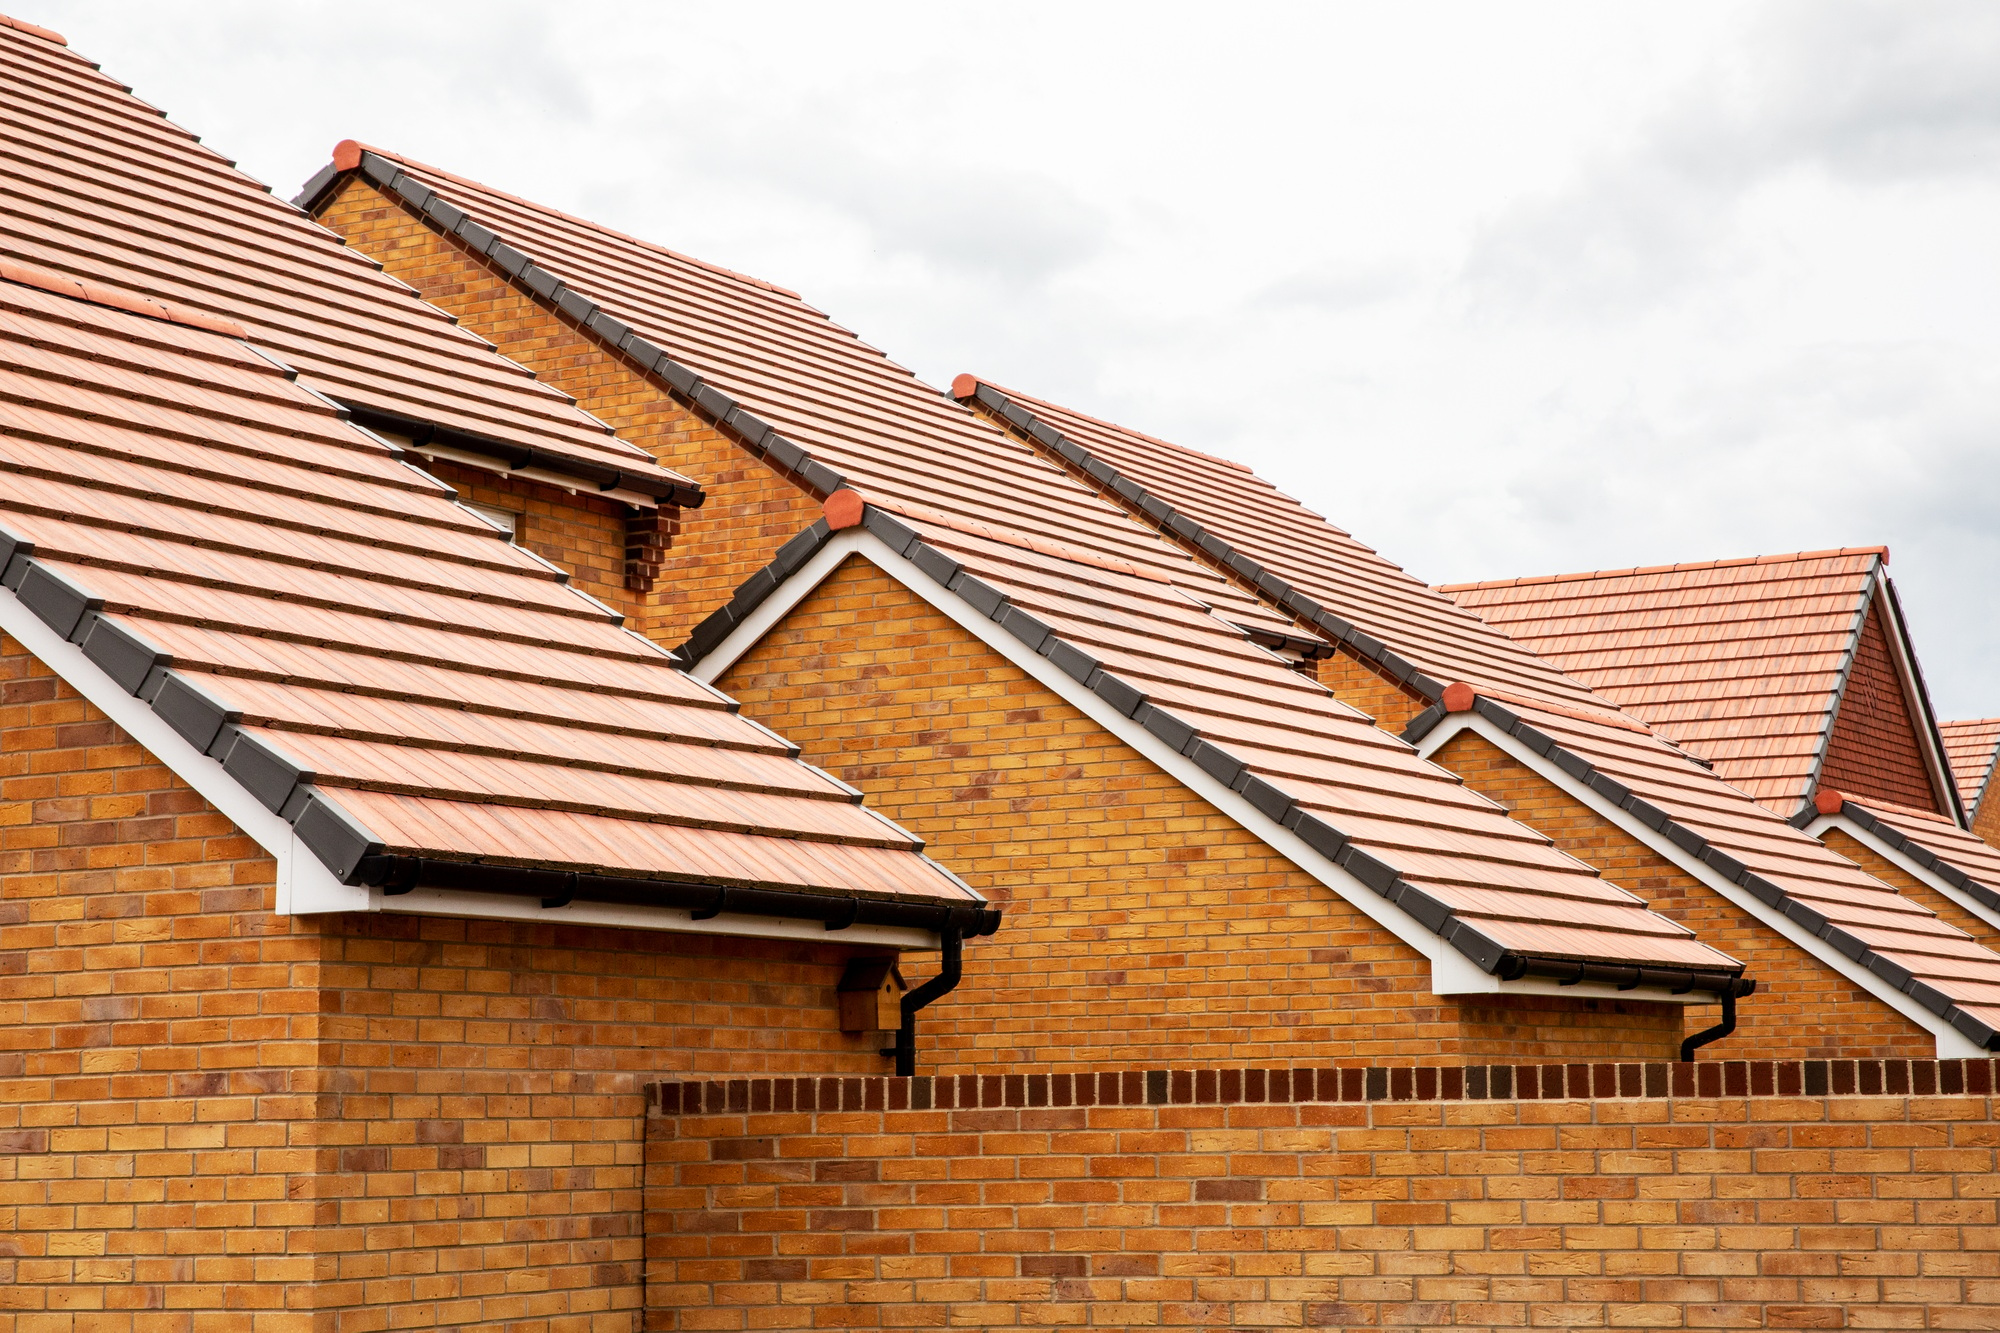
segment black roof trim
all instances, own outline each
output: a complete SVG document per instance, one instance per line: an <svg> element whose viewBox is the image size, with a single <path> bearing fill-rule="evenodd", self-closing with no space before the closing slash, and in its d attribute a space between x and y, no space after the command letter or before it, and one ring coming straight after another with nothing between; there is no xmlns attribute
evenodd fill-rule
<svg viewBox="0 0 2000 1333"><path fill-rule="evenodd" d="M391 897L419 888L472 891L540 899L544 907L558 907L577 900L690 910L698 920L724 913L822 921L830 933L855 925L911 928L974 937L992 935L1002 922L1002 911L978 902L954 903L848 894L822 894L792 890L639 877L627 877L376 853L360 856L349 882L380 888Z"/></svg>
<svg viewBox="0 0 2000 1333"><path fill-rule="evenodd" d="M1484 971L1507 980L1529 975L1579 976L1579 969L1610 969L1624 985L1628 974L1670 975L1665 971L1511 952L1485 936L1447 904L1401 878L1396 869L1349 842L1347 836L1276 787L1257 778L1242 761L1200 735L1199 728L1152 701L1139 686L1107 670L1087 651L1062 639L1051 627L969 572L892 513L868 503L860 525L1034 652L1048 659L1123 716L1131 718L1355 878L1451 943ZM823 518L787 542L774 562L745 581L728 603L701 622L673 655L684 668L692 668L711 653L835 535ZM1750 994L1756 983L1743 979L1738 970L1671 972L1673 986L1710 993Z"/></svg>
<svg viewBox="0 0 2000 1333"><path fill-rule="evenodd" d="M386 861L415 861L426 867L458 866L438 886L527 894L525 875L544 887L550 878L596 885L577 897L680 907L669 895L687 887L674 882L384 856L384 843L337 803L336 790L316 785L312 775L274 745L242 728L239 712L172 666L174 659L129 625L110 620L100 611L104 600L32 556L33 545L0 527L0 582L45 624L76 645L126 691L149 705L158 717L191 744L214 759L255 799L291 824L300 839L343 884L370 884ZM729 910L746 914L892 925L984 935L998 928L1001 911L980 905L936 905L915 900L731 886ZM625 886L615 897L610 885Z"/></svg>
<svg viewBox="0 0 2000 1333"><path fill-rule="evenodd" d="M663 502L697 509L706 499L699 487L674 484L648 475L635 475L608 465L600 465L545 451L514 445L356 402L343 403L354 423L367 429L411 437L415 450L432 443L505 462L511 470L536 468L579 480L601 491L621 489L647 495Z"/></svg>
<svg viewBox="0 0 2000 1333"><path fill-rule="evenodd" d="M543 305L665 384L722 432L821 499L846 484L841 474L755 416L731 396L706 383L698 373L640 335L588 295L471 216L379 154L364 149L357 172L377 186L399 198L430 225L494 265ZM319 205L342 174L329 168L316 175L296 202L308 210ZM700 498L675 501L695 508Z"/></svg>
<svg viewBox="0 0 2000 1333"><path fill-rule="evenodd" d="M1118 498L1131 512L1185 546L1189 546L1276 608L1321 631L1329 643L1348 646L1392 679L1416 691L1428 701L1436 701L1447 683L1433 680L1379 642L1295 590L1285 580L1110 464L1067 436L1003 392L981 380L970 398L1002 417L1090 479L1100 489Z"/></svg>
<svg viewBox="0 0 2000 1333"><path fill-rule="evenodd" d="M1539 742L1548 745L1547 751L1568 773L1679 846L1728 881L1738 885L1887 981L1900 968L1830 921L1809 904L1794 897L1700 835L1559 744L1507 708L1483 697L1475 697L1472 711L1507 734L1533 747ZM1970 1033L1959 1019L1970 1021L1989 1034L1980 1040L1986 1049L2000 1049L2000 1034L1955 1008L1946 1016L1955 1028ZM1905 974L1901 984L1892 983L1898 991L1915 996L1915 987L1923 985ZM1434 729L1441 716L1425 724L1418 737ZM1405 736L1429 716L1428 712L1412 723ZM1792 822L1796 828L1809 821L1795 815ZM1849 813L1858 808L1850 802L1845 808Z"/></svg>

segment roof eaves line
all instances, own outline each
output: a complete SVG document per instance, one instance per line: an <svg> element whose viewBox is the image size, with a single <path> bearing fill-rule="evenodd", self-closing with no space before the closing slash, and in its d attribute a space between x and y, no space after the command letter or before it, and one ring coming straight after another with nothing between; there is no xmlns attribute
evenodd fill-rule
<svg viewBox="0 0 2000 1333"><path fill-rule="evenodd" d="M1396 906L1483 971L1504 981L1529 976L1550 960L1525 958L1496 943L1445 903L1403 879L1398 870L1362 848L1280 788L1256 776L1247 765L1101 663L938 548L888 510L865 504L859 527L1080 686L1225 787L1355 881ZM729 603L707 617L673 655L693 672L838 535L823 518L788 541L773 562L741 584ZM1735 973L1606 964L1565 959L1557 976L1600 979L1615 972L1618 984L1682 986L1703 991L1751 986Z"/></svg>
<svg viewBox="0 0 2000 1333"><path fill-rule="evenodd" d="M1791 895L1662 810L1503 706L1479 696L1469 711L1538 756L1547 759L1569 777L1663 837L1722 878L1744 889L1760 902L1779 913L1941 1017L1985 1049L2000 1050L2000 1034L1946 1000L1942 1010L1932 1002L1938 993L1837 925L1813 907ZM1425 725L1418 739L1433 733L1444 714Z"/></svg>
<svg viewBox="0 0 2000 1333"><path fill-rule="evenodd" d="M1191 548L1279 609L1323 631L1335 643L1351 647L1396 682L1435 702L1445 686L1421 672L1416 666L1346 621L1296 591L1289 583L1037 416L997 388L980 380L971 396L1124 503L1126 508Z"/></svg>
<svg viewBox="0 0 2000 1333"><path fill-rule="evenodd" d="M681 363L547 267L381 155L363 149L357 171L370 182L397 197L427 223L487 261L546 308L669 386L715 426L823 499L845 484L842 475L744 408L737 400L706 383L697 371ZM329 166L322 173L332 172L314 193L310 184L307 193L315 205L342 173ZM701 502L698 490L693 499L677 498L675 502L696 508Z"/></svg>
<svg viewBox="0 0 2000 1333"><path fill-rule="evenodd" d="M1845 799L1837 816L1846 819L1924 871L1935 876L2000 915L2000 893L1951 862L1934 849L1918 842L1903 831L1883 820L1861 803ZM1809 817L1796 825L1807 831L1823 817L1816 807L1807 812ZM2000 924L1999 916L1992 924Z"/></svg>
<svg viewBox="0 0 2000 1333"><path fill-rule="evenodd" d="M242 792L283 823L341 888L369 890L415 861L416 875L400 892L419 886L424 868L461 863L387 855L384 842L319 786L311 770L281 748L243 728L240 714L173 667L173 655L101 612L104 599L33 559L34 546L0 530L1 601L28 613L52 635L73 646L113 686L136 699L195 752L216 761ZM928 905L897 899L876 906L858 897L769 888L740 888L479 865L479 883L460 886L492 892L530 892L508 886L509 877L532 877L533 896L555 897L544 885L582 884L582 897L616 884L624 893L651 893L657 906L701 908L719 892L729 895L728 911L746 915L825 920L831 930L846 924L915 926L990 935L1001 915L995 909ZM298 873L288 842L266 827L256 841ZM237 802L216 802L246 832L266 822ZM370 910L367 902L342 901L339 910ZM704 896L683 903L672 896L698 892ZM213 785L201 782L196 788L213 800ZM184 762L174 771L193 783ZM27 629L10 623L9 633Z"/></svg>

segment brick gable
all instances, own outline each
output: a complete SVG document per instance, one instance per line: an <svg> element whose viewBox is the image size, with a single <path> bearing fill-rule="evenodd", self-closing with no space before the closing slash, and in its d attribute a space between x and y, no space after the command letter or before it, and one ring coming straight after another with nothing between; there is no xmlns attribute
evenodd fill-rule
<svg viewBox="0 0 2000 1333"><path fill-rule="evenodd" d="M1949 813L1949 802L1941 802L1933 787L1901 677L1887 639L1879 606L1870 607L1827 744L1819 785L1868 801L1883 801L1942 814Z"/></svg>
<svg viewBox="0 0 2000 1333"><path fill-rule="evenodd" d="M851 559L717 681L751 715L791 736L810 759L865 790L870 806L925 837L931 851L1009 912L1004 931L967 948L967 980L923 1015L919 1052L927 1070L1086 1069L1153 1059L1214 1063L1304 1058L1446 1060L1470 1051L1536 1052L1536 1059L1592 1050L1673 1052L1681 1033L1675 1006L1541 997L1454 999L1430 995L1427 961L871 565Z"/></svg>
<svg viewBox="0 0 2000 1333"><path fill-rule="evenodd" d="M1881 1002L1853 986L1659 854L1641 844L1483 738L1468 731L1450 740L1433 756L1478 791L1506 807L1511 815L1555 840L1560 848L1598 868L1609 880L1645 899L1652 909L1695 930L1703 940L1746 962L1748 974L1758 979L1758 993L1739 1002L1738 1031L1704 1054L1721 1059L1821 1058L1838 1055L1922 1057L1935 1053L1935 1039ZM1706 1027L1714 1010L1696 1008L1690 1023Z"/></svg>

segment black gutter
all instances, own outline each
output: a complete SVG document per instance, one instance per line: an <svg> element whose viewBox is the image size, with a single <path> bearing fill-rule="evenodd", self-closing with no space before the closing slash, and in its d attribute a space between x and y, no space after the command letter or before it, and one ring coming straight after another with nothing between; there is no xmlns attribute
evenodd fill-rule
<svg viewBox="0 0 2000 1333"><path fill-rule="evenodd" d="M358 403L343 402L354 423L367 429L410 437L415 450L431 444L472 453L506 463L510 470L537 468L579 480L601 491L619 489L643 494L661 502L694 509L703 505L706 496L699 486L669 481L652 475L634 473L538 449L510 444Z"/></svg>
<svg viewBox="0 0 2000 1333"><path fill-rule="evenodd" d="M1684 1063L1695 1062L1697 1049L1729 1036L1734 1032L1737 1026L1736 996L1732 993L1725 993L1721 996L1722 1010L1721 1020L1717 1025L1686 1037L1680 1047L1680 1060Z"/></svg>
<svg viewBox="0 0 2000 1333"><path fill-rule="evenodd" d="M281 749L243 729L239 712L173 667L173 657L131 626L104 614L105 598L33 557L34 545L0 526L0 585L129 693L142 700L195 749L214 758L251 796L292 825L297 838L345 885L409 881L400 892L423 884L561 900L564 893L596 900L718 911L826 921L829 929L868 924L985 935L998 928L1000 911L977 904L941 904L773 889L711 885L508 867L385 855L385 843L336 802L333 789L317 786L314 775ZM727 908L714 907L719 894L727 896Z"/></svg>
<svg viewBox="0 0 2000 1333"><path fill-rule="evenodd" d="M897 899L519 867L376 853L363 856L344 882L381 889L388 896L399 896L420 888L492 893L538 899L544 908L558 908L577 901L686 910L698 921L725 913L820 921L830 933L858 925L917 929L955 937L991 935L1001 923L1001 911L979 903L935 903Z"/></svg>
<svg viewBox="0 0 2000 1333"><path fill-rule="evenodd" d="M1254 560L1150 492L998 390L981 382L971 396L1165 531L1185 541L1253 587L1269 603L1318 630L1430 704L1401 733L1413 745L1448 716L1442 702L1445 686L1342 617L1336 616ZM2000 1050L2000 1032L1960 1009L1944 996L1783 890L1643 798L1502 705L1479 696L1474 705L1480 715L1708 865L1884 979L1985 1049ZM1675 753L1699 763L1676 747Z"/></svg>
<svg viewBox="0 0 2000 1333"><path fill-rule="evenodd" d="M550 310L661 381L715 427L739 441L745 448L822 499L845 484L843 475L748 411L736 399L704 381L699 372L675 359L581 291L385 157L363 149L357 172L377 187L398 197L424 221L495 267L509 280ZM308 211L324 199L343 174L330 163L311 179L293 203Z"/></svg>
<svg viewBox="0 0 2000 1333"><path fill-rule="evenodd" d="M1862 829L1994 912L2000 915L2000 893L1965 872L1855 801L1845 799L1838 815L1851 820ZM1815 805L1810 805L1789 821L1802 830L1822 816Z"/></svg>
<svg viewBox="0 0 2000 1333"><path fill-rule="evenodd" d="M962 937L955 931L946 930L942 936L942 956L940 973L900 998L901 1021L893 1046L883 1049L881 1054L894 1057L896 1075L902 1077L915 1076L916 1034L916 1014L957 987L962 976Z"/></svg>
<svg viewBox="0 0 2000 1333"><path fill-rule="evenodd" d="M1582 967L1612 966L1620 983L1634 969L1574 960L1551 960L1522 955L1495 941L1430 893L1405 881L1395 868L1352 843L1347 836L1279 788L1256 776L1242 761L1200 735L1196 727L1151 701L1144 690L1107 670L1094 656L1060 638L1054 629L965 568L886 509L864 505L861 527L1107 703L1114 711L1134 721L1376 893L1394 903L1471 959L1483 972L1509 978L1527 975L1547 963L1559 970L1549 975L1572 976ZM741 584L731 600L698 624L673 657L689 670L709 655L771 595L832 539L836 531L822 518L784 544L771 563ZM1737 971L1659 973L1675 986L1710 993L1745 985Z"/></svg>

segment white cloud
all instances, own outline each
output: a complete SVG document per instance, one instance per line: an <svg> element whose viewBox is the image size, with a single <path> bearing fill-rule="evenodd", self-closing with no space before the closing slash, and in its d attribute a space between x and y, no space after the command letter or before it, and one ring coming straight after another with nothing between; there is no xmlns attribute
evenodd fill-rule
<svg viewBox="0 0 2000 1333"><path fill-rule="evenodd" d="M348 135L375 142L789 286L935 383L966 368L1246 462L1427 578L1483 577L1887 541L1938 701L1949 715L2000 713L2000 509L2000 247L2000 10L1983 0L1921 3L1260 5L688 4L47 0L26 17L46 23L287 195Z"/></svg>

